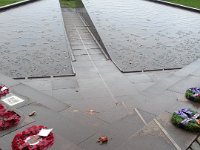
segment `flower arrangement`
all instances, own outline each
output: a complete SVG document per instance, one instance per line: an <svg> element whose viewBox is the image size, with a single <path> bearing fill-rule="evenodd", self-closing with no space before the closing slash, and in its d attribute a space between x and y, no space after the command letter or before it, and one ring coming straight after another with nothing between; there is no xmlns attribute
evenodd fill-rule
<svg viewBox="0 0 200 150"><path fill-rule="evenodd" d="M40 136L38 135L41 130L43 129L47 129L47 127L43 126L33 126L24 130L23 132L16 134L12 142L12 150L46 150L51 146L53 145L54 141L54 136L52 132L49 133L48 136Z"/></svg>
<svg viewBox="0 0 200 150"><path fill-rule="evenodd" d="M186 98L192 101L196 102L200 102L200 88L189 88L188 91L187 89L185 94Z"/></svg>
<svg viewBox="0 0 200 150"><path fill-rule="evenodd" d="M171 122L178 127L189 131L195 132L199 132L200 130L200 114L197 112L187 108L184 108L179 110L175 112L174 112L171 118Z"/></svg>
<svg viewBox="0 0 200 150"><path fill-rule="evenodd" d="M17 125L19 122L21 117L16 113L13 111L7 111L1 103L0 105L0 131L5 130Z"/></svg>
<svg viewBox="0 0 200 150"><path fill-rule="evenodd" d="M6 86L2 85L4 86L0 85L0 98L3 96L7 95L9 92L9 90Z"/></svg>
<svg viewBox="0 0 200 150"><path fill-rule="evenodd" d="M0 105L0 116L4 111L5 113L5 108L1 103Z"/></svg>

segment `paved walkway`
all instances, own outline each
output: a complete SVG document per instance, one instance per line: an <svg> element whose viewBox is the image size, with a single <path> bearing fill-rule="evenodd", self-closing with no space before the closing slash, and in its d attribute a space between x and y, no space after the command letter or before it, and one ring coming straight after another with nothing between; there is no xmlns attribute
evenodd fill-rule
<svg viewBox="0 0 200 150"><path fill-rule="evenodd" d="M121 73L111 61L106 59L100 48L91 35L82 19L74 10L67 9L63 9L63 15L67 32L71 45L74 58L73 66L76 72L76 77L51 78L43 79L29 79L16 81L0 74L0 83L4 84L10 87L12 93L26 100L25 102L12 108L21 113L27 120L10 133L0 137L0 146L5 150L10 150L10 144L15 133L20 132L28 126L36 124L40 124L54 128L54 132L56 140L52 150L130 150L134 148L143 150L150 149L174 150L187 149L190 145L193 150L198 149L198 138L196 141L197 134L186 132L175 127L170 122L170 117L172 112L177 109L183 107L190 107L199 111L199 106L190 102L185 99L183 94L185 89L192 86L199 86L200 68L200 60L195 62L181 70L141 73L135 73L125 74ZM108 136L109 140L108 144L100 145L96 142L98 137L104 135ZM28 117L28 114L34 110L38 113L33 117Z"/></svg>
<svg viewBox="0 0 200 150"><path fill-rule="evenodd" d="M22 82L44 92L65 103L70 105L71 107L65 111L60 113L75 119L80 119L80 122L85 122L85 118L88 123L97 127L91 135L88 131L84 134L87 138L77 141L77 139L72 139L80 148L89 150L100 149L110 150L111 149L123 149L128 150L133 147L137 149L177 149L186 149L195 139L197 135L188 133L178 129L171 125L170 120L171 113L175 110L181 107L190 106L194 107L185 101L183 94L173 95L173 92L160 92L161 98L156 98L153 92L148 94L146 94L155 85L167 80L173 80L174 73L178 71L168 71L141 73L122 74L109 59L107 60L94 40L80 16L76 14L74 10L68 9L63 9L63 15L66 27L75 61L72 63L76 72L76 77L42 79L26 80ZM111 139L107 145L98 145L95 140L102 135L106 135ZM165 91L164 87L159 86L155 90L161 89ZM181 97L180 101L176 100ZM186 77L188 74L184 73ZM183 97L184 102L181 101Z"/></svg>

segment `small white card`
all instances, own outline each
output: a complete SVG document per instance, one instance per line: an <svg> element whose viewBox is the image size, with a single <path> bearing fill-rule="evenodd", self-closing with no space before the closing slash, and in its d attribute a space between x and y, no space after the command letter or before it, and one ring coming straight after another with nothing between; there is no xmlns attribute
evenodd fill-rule
<svg viewBox="0 0 200 150"><path fill-rule="evenodd" d="M8 97L4 99L2 99L2 101L11 106L13 106L20 103L24 102L24 100L16 96L11 96L9 97Z"/></svg>
<svg viewBox="0 0 200 150"><path fill-rule="evenodd" d="M47 137L53 129L41 129L39 133L38 134L38 135L43 137Z"/></svg>

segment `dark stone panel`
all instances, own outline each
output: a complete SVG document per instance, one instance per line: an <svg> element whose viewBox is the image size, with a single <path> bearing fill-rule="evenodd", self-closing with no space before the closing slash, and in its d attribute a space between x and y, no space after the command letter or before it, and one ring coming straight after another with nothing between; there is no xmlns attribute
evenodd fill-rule
<svg viewBox="0 0 200 150"><path fill-rule="evenodd" d="M199 29L200 18L199 14L194 12L190 12L186 10L179 9L143 0L128 0L125 2L122 0L111 1L113 0L103 0L99 1L95 0L83 0L84 5L94 25L96 30L101 38L104 45L112 60L122 72L165 69L180 68L192 62L200 57L200 53L199 49L200 43L200 27Z"/></svg>
<svg viewBox="0 0 200 150"><path fill-rule="evenodd" d="M14 78L29 77L37 77L66 75L70 75L74 74L72 69L71 62L70 54L69 50L70 48L65 32L59 1L57 0L42 0L24 6L0 13L0 36L0 65L1 63L0 71L4 74Z"/></svg>
<svg viewBox="0 0 200 150"><path fill-rule="evenodd" d="M21 95L24 97L29 99L30 101L35 102L42 104L51 109L55 111L61 111L66 109L70 106L58 100L57 99L42 93L43 92L38 92L38 91L28 86L21 84L16 86L11 89L13 92L14 93Z"/></svg>

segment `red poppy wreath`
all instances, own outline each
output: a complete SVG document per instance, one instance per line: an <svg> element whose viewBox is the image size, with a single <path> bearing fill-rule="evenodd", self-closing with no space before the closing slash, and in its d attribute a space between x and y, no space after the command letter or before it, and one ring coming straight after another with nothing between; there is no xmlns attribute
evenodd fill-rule
<svg viewBox="0 0 200 150"><path fill-rule="evenodd" d="M0 116L4 111L5 113L5 108L1 103L0 105Z"/></svg>
<svg viewBox="0 0 200 150"><path fill-rule="evenodd" d="M0 85L0 97L7 95L9 93L9 89L5 86L3 85L4 86Z"/></svg>
<svg viewBox="0 0 200 150"><path fill-rule="evenodd" d="M1 103L0 105L0 131L5 130L17 125L19 122L21 117L16 113L13 111L7 111Z"/></svg>
<svg viewBox="0 0 200 150"><path fill-rule="evenodd" d="M39 133L42 129L47 129L47 127L43 126L33 126L24 130L23 132L16 134L12 142L12 150L46 150L51 146L53 145L54 141L54 136L52 132L51 132L46 136L40 136Z"/></svg>

